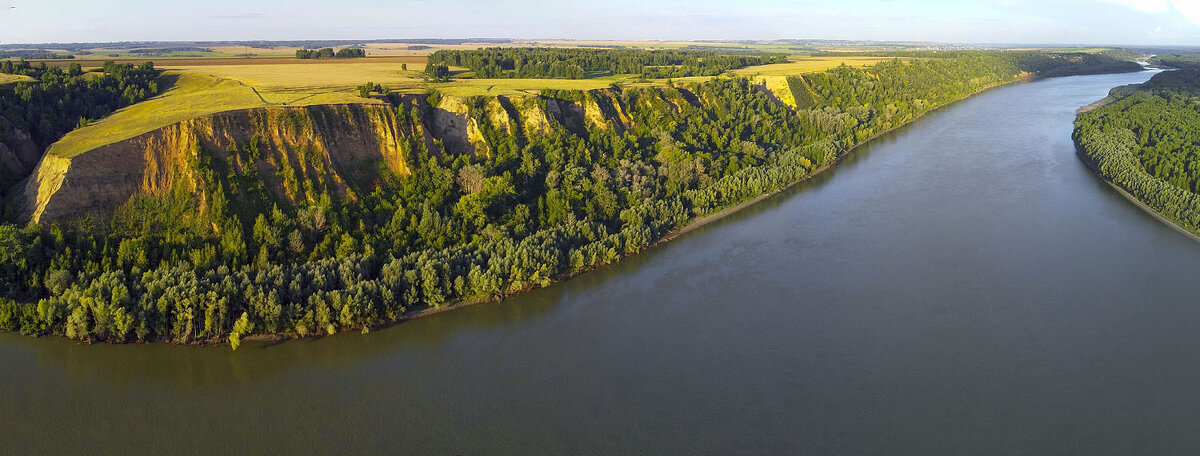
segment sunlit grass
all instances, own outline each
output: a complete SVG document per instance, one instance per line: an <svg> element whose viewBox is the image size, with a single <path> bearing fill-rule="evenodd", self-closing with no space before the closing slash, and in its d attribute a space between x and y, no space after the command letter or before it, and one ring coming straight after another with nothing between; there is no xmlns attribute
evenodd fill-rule
<svg viewBox="0 0 1200 456"><path fill-rule="evenodd" d="M162 68L206 74L216 77L237 80L253 86L260 91L279 92L319 92L353 87L368 81L390 85L412 85L422 81L420 73L424 68L424 63L407 63L408 71L403 71L401 64L392 62L381 63L364 61L351 63L335 62L315 64L307 63L256 65L251 58L246 64L217 65L177 66L163 63Z"/></svg>
<svg viewBox="0 0 1200 456"><path fill-rule="evenodd" d="M21 75L16 75L6 74L0 73L0 84L4 84L22 81L32 81L33 79L27 76Z"/></svg>
<svg viewBox="0 0 1200 456"><path fill-rule="evenodd" d="M289 105L309 105L353 102L360 103L379 102L360 98L355 91L316 92L309 96L294 94L280 97L268 96L260 97L252 87L235 80L216 78L201 73L169 71L163 74L163 82L174 81L168 90L155 98L124 108L90 125L73 131L51 146L48 154L64 157L72 157L101 146L137 136L144 133L203 115L226 111L268 106L281 105L283 99L290 97Z"/></svg>

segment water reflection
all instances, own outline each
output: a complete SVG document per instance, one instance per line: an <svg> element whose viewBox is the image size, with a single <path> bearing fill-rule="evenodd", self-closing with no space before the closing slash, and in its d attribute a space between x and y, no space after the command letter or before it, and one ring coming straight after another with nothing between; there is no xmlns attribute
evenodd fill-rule
<svg viewBox="0 0 1200 456"><path fill-rule="evenodd" d="M223 346L192 347L155 344L126 345L86 344L60 338L31 338L5 333L0 335L0 354L19 357L19 351L35 354L38 368L44 371L60 370L77 383L95 383L125 386L147 382L160 383L185 390L237 383L270 381L296 371L331 371L355 368L363 363L384 358L402 358L410 353L431 350L450 341L531 320L550 311L559 299L545 290L536 290L522 297L519 306L510 301L472 306L453 311L455 318L446 318L442 315L414 320L375 330L368 334L346 333L328 337L294 340L281 343L247 342L236 353ZM585 275L575 280L594 283L602 279Z"/></svg>

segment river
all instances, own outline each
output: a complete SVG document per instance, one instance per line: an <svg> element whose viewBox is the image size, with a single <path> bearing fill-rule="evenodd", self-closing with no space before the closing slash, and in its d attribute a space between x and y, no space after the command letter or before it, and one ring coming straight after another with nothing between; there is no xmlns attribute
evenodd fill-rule
<svg viewBox="0 0 1200 456"><path fill-rule="evenodd" d="M948 107L857 149L833 171L615 265L496 304L475 306L374 331L276 344L248 343L240 350L152 345L86 345L63 339L0 334L0 453L259 453L392 452L447 454L1179 454L1200 449L1200 244L1155 220L1094 177L1076 157L1070 136L1074 110L1104 96L1111 87L1144 81L1150 73L1059 78L1002 87Z"/></svg>

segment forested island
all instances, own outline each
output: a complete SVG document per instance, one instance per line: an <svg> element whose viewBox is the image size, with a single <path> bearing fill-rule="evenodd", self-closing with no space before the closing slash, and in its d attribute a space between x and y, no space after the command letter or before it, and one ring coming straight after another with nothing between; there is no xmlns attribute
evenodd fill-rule
<svg viewBox="0 0 1200 456"><path fill-rule="evenodd" d="M1200 147L1200 113L1197 102L1200 92L1200 69L1183 69L1159 73L1144 84L1114 88L1110 96L1119 100L1079 115L1076 120L1073 136L1082 159L1104 178L1161 217L1194 234L1200 234Z"/></svg>
<svg viewBox="0 0 1200 456"><path fill-rule="evenodd" d="M230 342L235 349L246 335L298 337L372 328L456 303L486 301L541 286L638 252L695 219L781 189L828 166L854 146L933 110L991 87L1033 77L1140 70L1139 65L1102 56L1066 53L978 51L886 61L865 69L844 66L787 80L798 107L790 108L750 78L726 77L684 84L585 91L549 90L525 98L387 94L388 105L347 105L240 112L198 120L107 149L153 144L161 138L192 138L170 151L154 150L156 175L176 174L167 184L140 192L111 211L69 216L47 204L40 174L8 189L7 223L0 232L0 329L92 341ZM99 109L112 110L155 92L144 77L154 68L113 67L97 78L73 82L73 71L40 70L35 80L0 86L4 132L33 128L41 145L62 135L62 127L98 115L41 94L109 100ZM741 55L689 66L687 54L643 54L591 49L560 61L584 71L715 71L749 63L769 63L771 57ZM519 55L555 55L552 51L513 50L433 55L429 62L473 66L501 77L554 77L553 64ZM370 138L394 138L379 161L343 166L336 149L288 143L292 137L339 137L356 128ZM230 122L260 128L250 135L225 144L198 138ZM5 133L0 142L12 150L15 135ZM66 178L62 192L87 180ZM460 112L467 127L446 120Z"/></svg>

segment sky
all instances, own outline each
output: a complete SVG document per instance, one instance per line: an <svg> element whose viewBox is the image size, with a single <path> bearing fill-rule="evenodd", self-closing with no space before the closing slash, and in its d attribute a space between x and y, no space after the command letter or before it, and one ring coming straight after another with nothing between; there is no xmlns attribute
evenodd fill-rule
<svg viewBox="0 0 1200 456"><path fill-rule="evenodd" d="M0 0L0 43L159 41L432 38L503 38L609 40L833 39L962 43L1161 45L1200 45L1200 0L597 0L134 0Z"/></svg>

